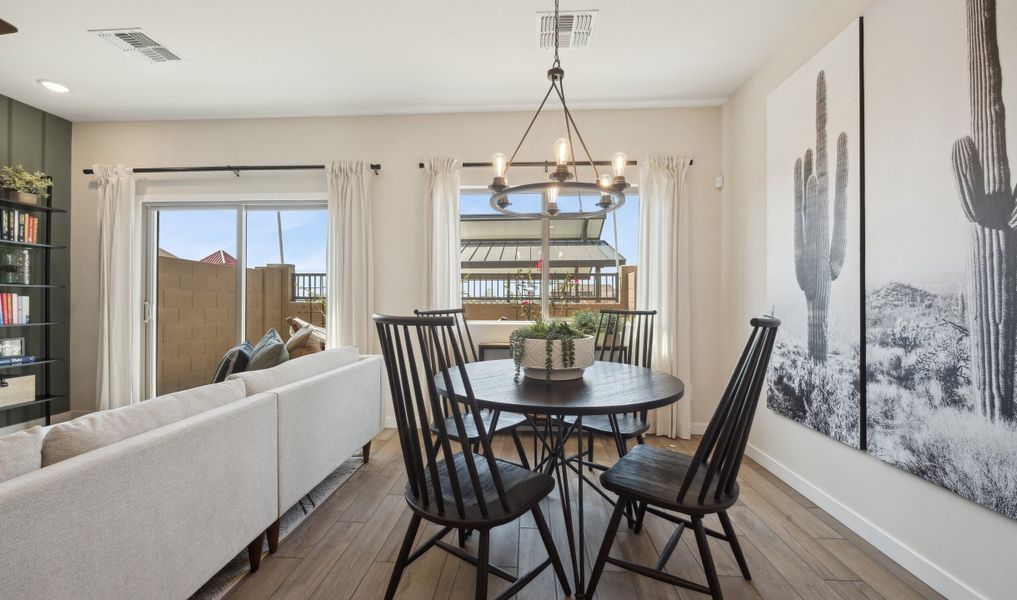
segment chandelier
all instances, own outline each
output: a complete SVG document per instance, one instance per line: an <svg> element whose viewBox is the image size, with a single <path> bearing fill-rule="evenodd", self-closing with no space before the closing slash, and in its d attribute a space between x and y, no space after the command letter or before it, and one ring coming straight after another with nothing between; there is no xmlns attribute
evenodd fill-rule
<svg viewBox="0 0 1017 600"><path fill-rule="evenodd" d="M586 218L604 215L621 207L625 202L624 190L630 187L623 176L628 162L626 155L620 152L613 154L611 161L612 173L600 173L592 157L567 105L564 88L564 71L561 67L559 55L559 4L555 0L554 21L554 58L552 66L546 73L551 83L549 88L510 158L500 152L493 155L492 162L494 177L489 189L493 192L489 202L492 208L500 213L521 219L563 219L580 217ZM509 186L506 176L515 158L552 93L559 99L564 113L565 136L556 140L553 145L555 167L549 176L549 181ZM542 194L542 209L540 213L518 212L511 209L511 196L521 194L538 194ZM588 165L593 175L593 181L584 182L579 179L579 163L575 161L574 134L587 158L582 165ZM579 200L579 213L560 212L558 200L563 193L576 195ZM589 212L582 210L583 195L598 199L595 206L598 210Z"/></svg>

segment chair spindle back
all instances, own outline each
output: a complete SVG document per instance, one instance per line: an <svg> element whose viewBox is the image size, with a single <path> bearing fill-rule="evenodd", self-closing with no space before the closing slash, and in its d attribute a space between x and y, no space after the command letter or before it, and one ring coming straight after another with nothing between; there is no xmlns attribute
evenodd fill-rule
<svg viewBox="0 0 1017 600"><path fill-rule="evenodd" d="M425 506L433 506L442 515L451 507L464 519L468 497L472 496L482 515L489 516L491 503L500 502L504 510L509 510L508 499L465 367L466 362L461 348L454 341L455 318L449 317L394 317L374 315L388 376L404 463L412 494ZM437 391L434 378L441 375L447 388L460 390L465 397L469 412L462 410L459 401L448 402L449 412L459 431L465 430L464 419L472 418L479 433L483 456L476 456L466 448L460 459L466 470L465 476L457 470L456 459L444 420L436 419L437 439L431 439L428 413L441 414L441 397ZM478 461L485 461L495 488L493 495L483 489L478 470ZM439 471L443 471L449 489L443 487ZM461 383L453 388L456 379Z"/></svg>
<svg viewBox="0 0 1017 600"><path fill-rule="evenodd" d="M455 320L454 327L455 332L460 348L464 349L464 354L468 362L475 362L479 361L478 352L471 335L466 317L464 308L446 309L427 310L415 309L414 314L418 316L445 317L451 317Z"/></svg>
<svg viewBox="0 0 1017 600"><path fill-rule="evenodd" d="M652 358L654 323L656 310L646 311L603 309L600 314L596 339L600 346L597 361L620 362L651 369Z"/></svg>
<svg viewBox="0 0 1017 600"><path fill-rule="evenodd" d="M780 321L769 316L751 319L752 332L717 408L694 455L691 466L687 472L676 500L682 502L697 478L701 478L700 486L697 500L701 503L705 500L709 490L713 489L714 500L719 500L725 495L733 493L737 476L746 446L755 412L765 379L768 363Z"/></svg>

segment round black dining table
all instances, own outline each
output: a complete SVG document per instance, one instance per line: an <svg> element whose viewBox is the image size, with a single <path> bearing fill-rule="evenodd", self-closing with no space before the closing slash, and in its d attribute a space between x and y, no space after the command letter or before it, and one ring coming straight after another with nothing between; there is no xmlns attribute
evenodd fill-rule
<svg viewBox="0 0 1017 600"><path fill-rule="evenodd" d="M575 435L579 451L570 457L565 446L572 436L582 431L583 416L608 416L616 430L615 415L659 408L677 402L684 395L684 384L680 379L642 367L620 363L596 361L578 380L548 382L515 376L513 360L495 360L470 363L464 367L478 407L495 413L508 412L525 415L535 436L543 445L545 458L535 464L534 469L554 474L557 482L572 565L577 599L585 597L585 531L583 510L584 476L581 466L577 468L570 460L584 455L582 435ZM448 375L452 385L447 385L445 372L435 375L436 390L443 396L466 403L467 397L459 369L454 367ZM572 511L569 470L577 475L577 511ZM598 487L593 489L612 502ZM619 450L624 453L624 440Z"/></svg>

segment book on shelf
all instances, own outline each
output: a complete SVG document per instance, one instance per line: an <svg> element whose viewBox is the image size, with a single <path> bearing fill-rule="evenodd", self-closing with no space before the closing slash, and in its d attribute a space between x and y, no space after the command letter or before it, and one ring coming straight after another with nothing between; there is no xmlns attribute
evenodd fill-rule
<svg viewBox="0 0 1017 600"><path fill-rule="evenodd" d="M14 293L0 293L0 325L22 325L31 323L30 308L30 298L25 295L21 295Z"/></svg>
<svg viewBox="0 0 1017 600"><path fill-rule="evenodd" d="M26 243L38 243L38 230L39 218L24 211L5 207L0 209L0 239Z"/></svg>
<svg viewBox="0 0 1017 600"><path fill-rule="evenodd" d="M37 358L33 355L24 355L22 356L0 357L0 366L7 366L21 364L27 364L34 363Z"/></svg>

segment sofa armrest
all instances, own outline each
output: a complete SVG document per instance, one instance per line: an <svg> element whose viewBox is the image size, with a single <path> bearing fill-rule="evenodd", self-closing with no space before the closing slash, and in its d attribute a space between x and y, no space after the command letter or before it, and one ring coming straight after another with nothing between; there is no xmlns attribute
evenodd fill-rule
<svg viewBox="0 0 1017 600"><path fill-rule="evenodd" d="M279 507L281 515L356 452L380 433L383 427L382 386L382 358L375 356L366 356L351 364L274 390L279 399Z"/></svg>

